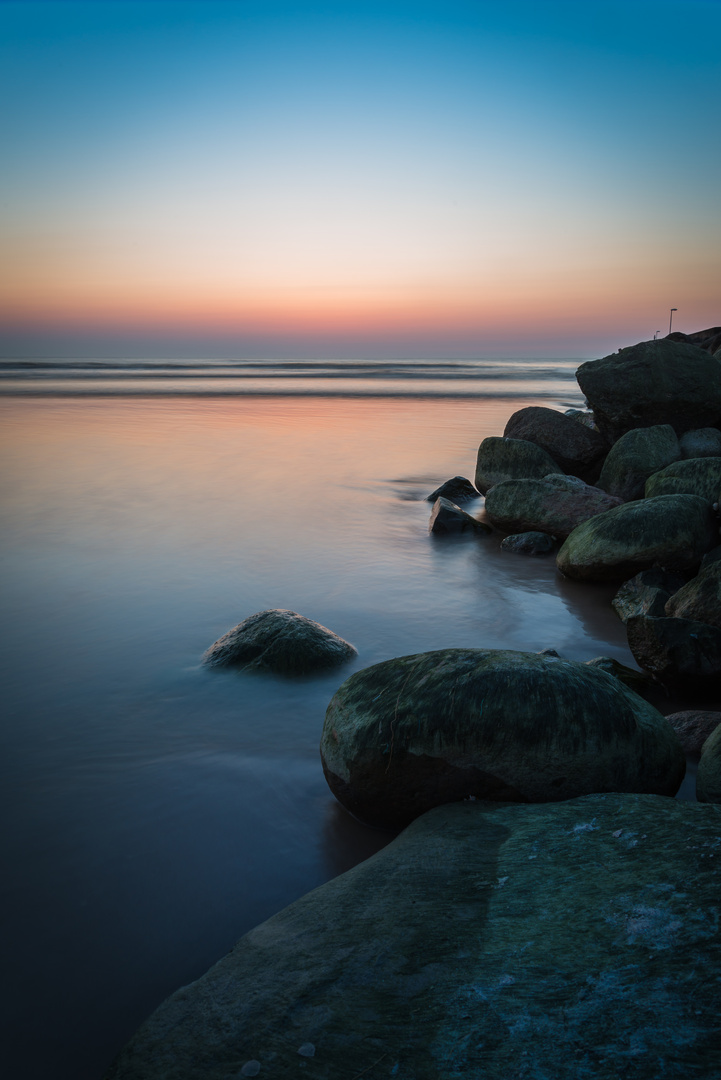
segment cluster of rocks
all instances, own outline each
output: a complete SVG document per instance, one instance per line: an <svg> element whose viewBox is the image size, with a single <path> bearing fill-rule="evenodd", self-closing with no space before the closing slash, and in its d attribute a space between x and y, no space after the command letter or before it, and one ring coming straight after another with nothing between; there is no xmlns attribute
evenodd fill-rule
<svg viewBox="0 0 721 1080"><path fill-rule="evenodd" d="M502 437L485 438L478 449L474 494L486 496L482 521L460 508L452 493L462 491L466 502L474 488L459 476L434 493L431 532L499 530L508 534L500 545L506 550L537 555L557 549L557 569L575 580L625 582L614 605L627 625L629 645L638 665L669 691L701 696L717 692L721 675L721 547L719 543L719 503L721 499L721 328L641 343L580 367L576 376L589 408L562 413L542 406L522 409L510 416Z"/></svg>

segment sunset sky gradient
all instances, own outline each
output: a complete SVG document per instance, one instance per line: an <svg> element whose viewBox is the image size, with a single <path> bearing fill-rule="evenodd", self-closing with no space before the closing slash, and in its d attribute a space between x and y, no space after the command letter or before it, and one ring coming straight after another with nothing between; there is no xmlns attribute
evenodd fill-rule
<svg viewBox="0 0 721 1080"><path fill-rule="evenodd" d="M164 2L0 3L0 67L3 99L0 222L0 349L3 356L192 357L339 357L594 356L668 330L669 307L678 307L674 328L690 331L721 323L721 4L715 0L588 2L417 0L411 2Z"/></svg>

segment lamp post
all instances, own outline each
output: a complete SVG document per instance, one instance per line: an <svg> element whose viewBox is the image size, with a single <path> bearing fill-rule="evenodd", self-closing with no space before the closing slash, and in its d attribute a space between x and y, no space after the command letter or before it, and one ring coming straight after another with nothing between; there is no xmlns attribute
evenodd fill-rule
<svg viewBox="0 0 721 1080"><path fill-rule="evenodd" d="M671 308L670 311L669 332L669 336L671 332L673 313L679 309L675 308Z"/></svg>
<svg viewBox="0 0 721 1080"><path fill-rule="evenodd" d="M654 343L657 339L658 335L660 332L660 330L656 330L654 334Z"/></svg>

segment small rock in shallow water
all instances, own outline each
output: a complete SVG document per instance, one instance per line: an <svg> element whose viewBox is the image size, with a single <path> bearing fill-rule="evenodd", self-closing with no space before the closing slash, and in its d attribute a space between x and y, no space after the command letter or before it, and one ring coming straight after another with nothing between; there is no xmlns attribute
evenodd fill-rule
<svg viewBox="0 0 721 1080"><path fill-rule="evenodd" d="M448 499L439 496L434 505L429 523L429 532L438 535L468 531L479 533L488 533L492 532L491 526L479 521L467 513Z"/></svg>
<svg viewBox="0 0 721 1080"><path fill-rule="evenodd" d="M292 611L281 609L271 609L250 616L215 642L204 654L201 662L210 667L233 666L251 670L265 670L284 675L299 675L338 665L357 655L356 648L322 625Z"/></svg>
<svg viewBox="0 0 721 1080"><path fill-rule="evenodd" d="M428 496L427 495L426 501L433 503L440 497L448 499L452 502L457 504L479 498L480 494L468 479L461 476L456 476L443 484Z"/></svg>

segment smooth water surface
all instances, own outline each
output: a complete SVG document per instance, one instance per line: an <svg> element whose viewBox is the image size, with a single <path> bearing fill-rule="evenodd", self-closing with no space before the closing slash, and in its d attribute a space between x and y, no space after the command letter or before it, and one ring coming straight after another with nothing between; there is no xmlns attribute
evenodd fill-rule
<svg viewBox="0 0 721 1080"><path fill-rule="evenodd" d="M352 671L393 656L449 646L556 650L581 661L604 653L631 664L623 627L608 604L613 587L580 585L558 577L553 558L532 559L499 551L500 537L429 538L427 493L455 473L473 477L477 445L487 435L500 434L512 411L537 399L414 399L257 396L39 398L30 396L0 399L3 527L3 682L6 700L2 737L3 865L2 904L6 927L3 1056L10 1076L78 1080L100 1077L125 1039L164 996L200 975L245 931L305 892L367 857L391 838L354 822L335 803L324 782L317 750L325 708L336 688ZM251 613L270 607L288 607L319 621L356 644L359 659L327 675L294 681L201 669L198 658L212 641Z"/></svg>

